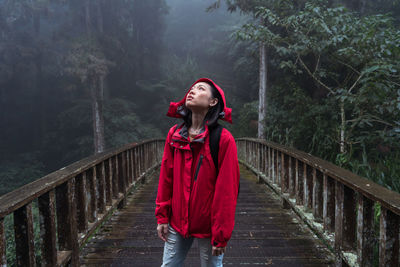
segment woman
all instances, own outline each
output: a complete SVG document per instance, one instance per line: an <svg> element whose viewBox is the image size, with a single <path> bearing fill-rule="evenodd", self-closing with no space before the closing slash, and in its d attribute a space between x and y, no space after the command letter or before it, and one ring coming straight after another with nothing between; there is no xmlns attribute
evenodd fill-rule
<svg viewBox="0 0 400 267"><path fill-rule="evenodd" d="M219 118L232 123L231 116L231 109L226 107L224 93L220 87L211 80L206 78L201 78L193 84L182 100L176 103L171 101L167 116L183 118L183 124L172 126L167 136L161 167L156 204L157 229L159 237L165 242L162 266L181 266L195 237L198 241L200 252L201 266L222 266L222 260L226 245L232 234L240 174L237 156L237 148L233 137L229 131L223 128L220 135L218 153L218 166L214 163L210 146L210 132L215 129Z"/></svg>

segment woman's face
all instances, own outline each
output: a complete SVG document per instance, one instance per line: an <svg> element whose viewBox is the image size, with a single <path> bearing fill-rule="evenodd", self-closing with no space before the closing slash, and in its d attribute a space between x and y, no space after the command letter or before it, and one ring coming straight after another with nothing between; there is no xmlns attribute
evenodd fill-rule
<svg viewBox="0 0 400 267"><path fill-rule="evenodd" d="M208 83L202 82L198 82L191 88L186 98L186 102L185 103L186 107L194 112L208 111L209 108L217 104L218 100L217 98L213 98L212 96L211 87Z"/></svg>

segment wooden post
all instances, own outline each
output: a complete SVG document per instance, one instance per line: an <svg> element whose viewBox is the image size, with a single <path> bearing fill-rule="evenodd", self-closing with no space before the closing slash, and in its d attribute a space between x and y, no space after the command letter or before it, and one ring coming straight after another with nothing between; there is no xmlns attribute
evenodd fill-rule
<svg viewBox="0 0 400 267"><path fill-rule="evenodd" d="M4 224L4 218L0 218L0 266L7 266L6 249L6 238Z"/></svg>
<svg viewBox="0 0 400 267"><path fill-rule="evenodd" d="M299 205L303 205L304 202L303 201L304 199L303 194L303 186L304 172L303 170L304 164L297 159L296 160L296 185L295 183L296 189L296 204Z"/></svg>
<svg viewBox="0 0 400 267"><path fill-rule="evenodd" d="M113 198L116 199L119 197L119 181L118 177L119 177L118 169L118 165L117 156L114 156L110 159L112 163L112 184L113 194Z"/></svg>
<svg viewBox="0 0 400 267"><path fill-rule="evenodd" d="M77 175L75 181L76 185L77 213L77 227L79 232L84 233L87 231L88 227L88 212L87 193L86 176L86 172L82 172L84 173Z"/></svg>
<svg viewBox="0 0 400 267"><path fill-rule="evenodd" d="M341 266L343 265L343 261L341 257L340 252L342 250L343 246L343 226L344 218L343 220L344 214L344 186L341 182L335 181L335 244L334 242L336 253L336 266Z"/></svg>
<svg viewBox="0 0 400 267"><path fill-rule="evenodd" d="M374 229L374 202L360 194L358 196L358 206L357 229L357 248L358 262L359 266L373 266L373 258L374 236L375 234Z"/></svg>
<svg viewBox="0 0 400 267"><path fill-rule="evenodd" d="M288 182L289 184L288 177L289 168L288 165L288 156L281 152L281 192L283 193L287 193L288 191Z"/></svg>
<svg viewBox="0 0 400 267"><path fill-rule="evenodd" d="M130 183L132 184L134 181L135 174L134 173L134 149L130 149L130 163L129 161L130 167ZM158 157L158 154L157 155Z"/></svg>
<svg viewBox="0 0 400 267"><path fill-rule="evenodd" d="M46 266L51 267L57 265L57 258L56 235L56 231L55 208L55 193L53 189L38 198L38 202L40 217L40 237L42 241L41 253L42 253L41 262L42 266Z"/></svg>
<svg viewBox="0 0 400 267"><path fill-rule="evenodd" d="M271 150L272 151L271 147L268 147L268 178L271 182L272 180L272 159L271 152L272 154Z"/></svg>
<svg viewBox="0 0 400 267"><path fill-rule="evenodd" d="M33 225L32 208L32 204L30 203L14 211L14 228L15 234L16 256L16 266L36 266L35 256L34 249L34 238Z"/></svg>
<svg viewBox="0 0 400 267"><path fill-rule="evenodd" d="M313 181L312 172L312 167L307 165L304 161L303 166L303 187L304 197L303 202L304 206L311 209L312 207L312 197L313 199L312 192L312 185Z"/></svg>
<svg viewBox="0 0 400 267"><path fill-rule="evenodd" d="M275 184L279 185L280 183L280 179L281 181L280 176L280 151L276 150L276 155L275 164L276 162L275 171Z"/></svg>
<svg viewBox="0 0 400 267"><path fill-rule="evenodd" d="M116 168L118 171L118 176L117 176L119 187L119 193L122 193L124 196L126 193L126 184L124 174L124 167L123 165L125 161L123 159L125 158L121 155L123 154L121 153L117 155L117 164ZM120 209L126 206L126 200L124 197L119 204L118 207Z"/></svg>
<svg viewBox="0 0 400 267"><path fill-rule="evenodd" d="M111 158L110 158L106 160L105 160L104 164L105 170L105 180L106 198L106 205L111 206L112 204L112 180L111 182L112 173Z"/></svg>
<svg viewBox="0 0 400 267"><path fill-rule="evenodd" d="M56 196L57 218L57 222L58 242L60 251L71 251L71 266L79 266L79 248L77 231L76 216L76 208L75 185L75 179L73 178L61 185L56 188Z"/></svg>
<svg viewBox="0 0 400 267"><path fill-rule="evenodd" d="M95 222L97 218L97 200L98 196L97 185L97 178L96 169L97 168L93 167L87 172L87 182L89 194L89 199L88 197L89 202L88 209L88 218L89 222Z"/></svg>
<svg viewBox="0 0 400 267"><path fill-rule="evenodd" d="M380 228L380 235L379 258L379 267L392 267L399 266L399 215L395 214L389 210L382 206L381 205Z"/></svg>
<svg viewBox="0 0 400 267"><path fill-rule="evenodd" d="M106 198L105 179L105 163L103 160L100 164L96 165L96 171L98 179L98 203L97 201L98 208L98 212L103 214L106 210Z"/></svg>
<svg viewBox="0 0 400 267"><path fill-rule="evenodd" d="M295 197L295 186L296 182L295 178L296 174L295 176L296 165L295 167L296 160L290 156L289 155L288 170L289 188L289 193L291 198Z"/></svg>
<svg viewBox="0 0 400 267"><path fill-rule="evenodd" d="M356 205L357 201L355 191L344 185L344 201L345 205L343 207L343 213L344 217L343 226L343 249L355 251L356 249L356 234L357 212Z"/></svg>
<svg viewBox="0 0 400 267"><path fill-rule="evenodd" d="M313 179L313 195L312 200L313 214L316 221L320 221L320 223L323 219L323 182L322 173L314 168L313 169L312 173Z"/></svg>
<svg viewBox="0 0 400 267"><path fill-rule="evenodd" d="M333 179L329 177L324 173L323 176L323 217L324 229L330 232L334 232L335 230L335 183Z"/></svg>
<svg viewBox="0 0 400 267"><path fill-rule="evenodd" d="M272 183L276 183L276 173L275 169L276 163L275 164L276 160L276 159L275 155L276 151L275 149L272 149L271 154L271 179Z"/></svg>

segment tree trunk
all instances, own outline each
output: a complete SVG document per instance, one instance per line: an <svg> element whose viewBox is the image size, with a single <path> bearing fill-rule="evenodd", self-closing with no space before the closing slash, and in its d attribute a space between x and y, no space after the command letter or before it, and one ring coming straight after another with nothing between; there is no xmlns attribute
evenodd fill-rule
<svg viewBox="0 0 400 267"><path fill-rule="evenodd" d="M105 147L104 134L104 129L103 106L103 83L104 77L95 77L91 85L91 93L92 113L93 121L94 143L94 150L95 154L103 152Z"/></svg>
<svg viewBox="0 0 400 267"><path fill-rule="evenodd" d="M340 102L340 107L341 119L340 136L340 153L344 153L346 152L345 145L345 130L346 122L344 106L344 100L341 99Z"/></svg>
<svg viewBox="0 0 400 267"><path fill-rule="evenodd" d="M97 29L99 33L99 34L103 34L104 27L103 24L103 16L102 9L103 1L98 1L97 5Z"/></svg>
<svg viewBox="0 0 400 267"><path fill-rule="evenodd" d="M259 79L259 107L258 130L258 138L263 139L265 139L265 128L264 126L266 114L266 100L267 78L267 50L265 44L266 43L261 43L260 46L260 56Z"/></svg>
<svg viewBox="0 0 400 267"><path fill-rule="evenodd" d="M91 35L91 26L90 9L90 0L86 0L85 3L85 23L87 35L90 39Z"/></svg>
<svg viewBox="0 0 400 267"><path fill-rule="evenodd" d="M366 6L366 0L360 0L360 14L362 14L362 16L365 12Z"/></svg>

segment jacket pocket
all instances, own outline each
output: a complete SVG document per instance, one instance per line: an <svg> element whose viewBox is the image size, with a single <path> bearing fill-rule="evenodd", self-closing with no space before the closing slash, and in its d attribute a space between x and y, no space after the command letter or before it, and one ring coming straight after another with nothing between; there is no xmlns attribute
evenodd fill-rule
<svg viewBox="0 0 400 267"><path fill-rule="evenodd" d="M203 154L201 154L200 157L199 161L196 168L194 180L195 182L197 179L198 175L202 162L203 158Z"/></svg>

